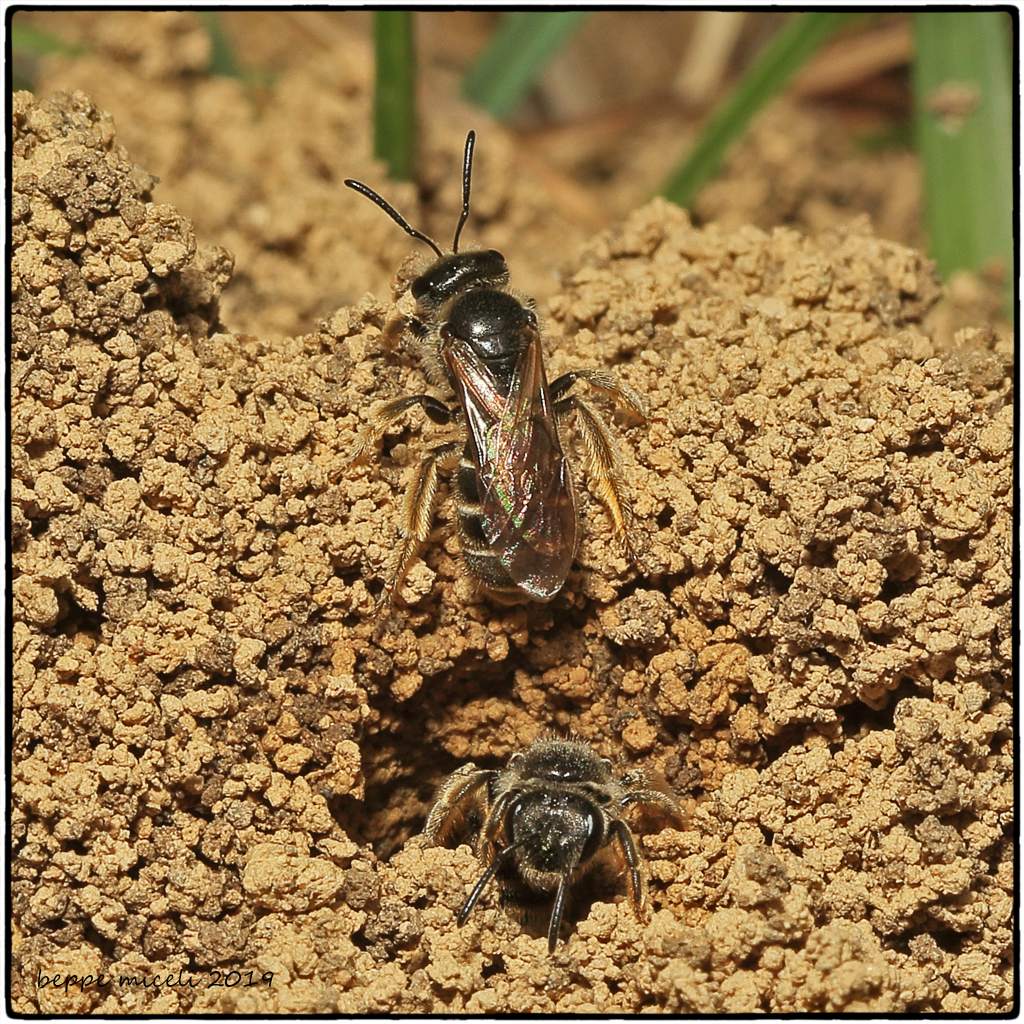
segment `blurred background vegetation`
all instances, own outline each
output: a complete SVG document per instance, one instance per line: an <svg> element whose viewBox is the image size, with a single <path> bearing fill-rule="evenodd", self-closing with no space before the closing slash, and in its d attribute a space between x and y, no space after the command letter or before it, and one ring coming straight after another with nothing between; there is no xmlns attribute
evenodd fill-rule
<svg viewBox="0 0 1024 1024"><path fill-rule="evenodd" d="M277 12L278 26L290 29L289 18L307 18L327 40L341 18L373 38L373 150L395 179L419 181L423 167L420 128L431 117L438 90L424 103L425 80L443 77L456 95L510 127L525 141L565 146L582 139L588 147L629 150L637 131L653 118L664 124L665 172L648 188L692 210L772 99L780 96L824 109L861 152L913 151L920 162L923 237L944 278L966 269L1002 286L1007 311L1014 305L1012 68L1018 46L1016 13L995 10L864 13L775 11L569 12ZM209 38L207 74L241 79L251 90L273 94L278 74L289 60L283 29L281 50L254 42L240 20L261 14L195 12ZM59 12L41 17L24 11L10 22L14 87L33 88L43 61L75 58L90 48L89 38L63 26ZM620 174L630 171L627 157L618 164Z"/></svg>

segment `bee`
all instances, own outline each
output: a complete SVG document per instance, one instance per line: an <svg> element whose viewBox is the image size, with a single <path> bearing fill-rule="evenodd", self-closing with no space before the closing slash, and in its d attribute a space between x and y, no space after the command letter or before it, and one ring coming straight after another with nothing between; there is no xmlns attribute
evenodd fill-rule
<svg viewBox="0 0 1024 1024"><path fill-rule="evenodd" d="M459 424L463 437L434 445L423 456L408 485L399 523L399 542L380 603L390 605L432 528L441 472L456 470L456 516L463 562L469 574L487 594L506 604L524 599L548 602L562 589L576 554L579 524L572 477L558 427L572 414L585 451L585 465L610 516L615 535L630 561L637 563L630 537L632 512L623 492L621 460L609 430L592 406L572 390L580 382L646 420L642 397L602 369L580 369L563 374L549 384L545 373L541 332L533 303L508 290L509 270L503 255L495 249L459 251L459 240L469 215L475 132L469 131L464 149L462 207L450 252L444 253L434 240L412 226L373 189L350 178L344 183L376 204L410 236L429 246L437 257L410 285L416 313L387 325L386 335L411 336L423 346L428 379L446 395L414 394L387 401L374 410L352 458L356 462L406 413L418 406L436 425Z"/></svg>
<svg viewBox="0 0 1024 1024"><path fill-rule="evenodd" d="M642 861L631 830L621 814L631 805L654 805L682 824L682 812L673 798L647 785L641 772L633 771L616 778L609 760L601 757L587 744L577 739L544 738L511 757L504 770L483 770L470 763L453 773L443 784L423 830L429 843L442 844L474 810L482 819L474 850L486 868L469 893L457 917L459 926L465 924L489 882L498 875L504 894L514 902L553 899L547 930L549 954L556 949L570 887L613 855L626 867L629 898L638 918L646 916L647 887Z"/></svg>

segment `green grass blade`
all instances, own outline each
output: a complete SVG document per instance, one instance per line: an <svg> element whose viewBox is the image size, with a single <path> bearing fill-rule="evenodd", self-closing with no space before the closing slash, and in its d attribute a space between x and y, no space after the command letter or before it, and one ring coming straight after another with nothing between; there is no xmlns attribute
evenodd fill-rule
<svg viewBox="0 0 1024 1024"><path fill-rule="evenodd" d="M24 23L24 19L19 17L16 21L12 16L10 32L12 76L11 81L12 89L34 89L39 58L55 54L71 56L85 52L85 47L65 40L53 34Z"/></svg>
<svg viewBox="0 0 1024 1024"><path fill-rule="evenodd" d="M463 94L472 102L499 118L507 116L527 93L549 61L590 12L581 10L550 12L517 12L506 14L484 51L463 80Z"/></svg>
<svg viewBox="0 0 1024 1024"><path fill-rule="evenodd" d="M1013 137L1008 19L999 11L923 12L914 16L915 38L914 84L917 138L924 171L925 213L932 255L944 278L957 269L980 270L998 261L1011 294L1013 285L1013 186Z"/></svg>
<svg viewBox="0 0 1024 1024"><path fill-rule="evenodd" d="M218 13L213 11L196 11L197 15L202 22L210 40L211 47L208 73L241 79L246 76L228 36L225 32Z"/></svg>
<svg viewBox="0 0 1024 1024"><path fill-rule="evenodd" d="M11 38L12 54L17 57L24 56L43 56L56 53L58 54L73 55L83 52L84 47L66 41L50 33L22 23L20 19L17 23L12 21Z"/></svg>
<svg viewBox="0 0 1024 1024"><path fill-rule="evenodd" d="M374 104L374 154L387 164L391 178L412 180L415 166L416 129L415 80L416 76L413 15L410 11L378 10L374 13L374 31L376 58L376 74Z"/></svg>
<svg viewBox="0 0 1024 1024"><path fill-rule="evenodd" d="M848 13L827 11L802 13L793 17L768 44L728 98L712 115L690 154L664 185L661 194L682 206L689 206L699 191L716 173L730 145L744 132L755 113L798 72L825 40L841 26L857 15Z"/></svg>

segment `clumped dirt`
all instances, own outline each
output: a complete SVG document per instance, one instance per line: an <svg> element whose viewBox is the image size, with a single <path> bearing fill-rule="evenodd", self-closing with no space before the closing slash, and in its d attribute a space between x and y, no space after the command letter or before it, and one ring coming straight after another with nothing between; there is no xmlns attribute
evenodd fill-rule
<svg viewBox="0 0 1024 1024"><path fill-rule="evenodd" d="M350 176L384 186L366 128L371 119L372 43L368 36L343 31L330 48L306 45L304 58L275 72L271 96L255 83L203 73L210 60L210 38L192 13L109 12L68 14L39 24L88 48L81 56L43 64L40 92L83 90L115 118L120 140L137 161L159 177L163 199L190 213L198 236L224 246L235 255L238 269L222 302L223 317L236 330L264 335L297 335L341 305L354 305L368 290L387 297L396 267L409 252L408 239L381 212L342 184ZM548 179L532 170L512 137L492 126L487 116L452 99L449 90L443 103L422 100L431 115L421 126L424 157L422 197L411 184L387 183L387 197L414 225L448 243L460 210L461 141L470 125L485 139L475 158L472 227L477 244L499 248L520 271L517 286L529 294L550 295L560 263L592 232L565 214L546 197ZM329 33L339 20L313 12L313 33ZM239 27L254 19L256 39L281 31L249 13Z"/></svg>
<svg viewBox="0 0 1024 1024"><path fill-rule="evenodd" d="M14 114L12 487L14 540L13 1007L20 1012L509 1012L1006 1011L1012 999L1011 529L1012 347L984 324L941 339L929 324L941 292L924 257L853 222L809 237L790 229L693 224L676 207L653 201L577 249L560 248L567 269L543 310L551 372L607 364L651 401L649 424L617 419L649 570L641 576L620 557L597 501L581 486L585 538L565 591L552 605L498 609L473 595L444 517L404 592L409 606L383 621L375 617L401 487L430 431L417 420L390 435L379 460L348 470L345 456L374 402L424 385L420 366L381 338L393 301L352 284L409 248L378 212L325 183L352 220L296 229L289 260L335 290L313 329L293 327L313 306L291 312L270 264L245 267L233 301L231 239L244 210L225 202L223 231L199 231L116 139L112 120L81 92L42 100L16 93ZM598 894L554 957L488 894L463 930L453 919L480 867L467 849L426 849L418 835L437 783L466 759L494 766L548 728L577 731L603 754L650 770L682 796L688 827L643 834L654 913L638 923L619 887ZM481 162L479 194L496 196L491 222L469 239L489 244L517 223L519 187ZM38 986L39 974L196 978L196 987ZM259 214L269 233L310 200L293 189ZM254 972L256 984L210 988L212 970ZM462 132L452 131L444 162L456 167ZM357 150L352 164L331 174L373 174Z"/></svg>
<svg viewBox="0 0 1024 1024"><path fill-rule="evenodd" d="M373 53L365 20L358 12L224 13L221 19L250 78L242 79L206 74L211 58L211 38L192 12L68 12L32 14L33 24L81 47L82 53L40 61L39 94L80 89L115 118L119 138L135 161L159 178L161 200L187 212L200 240L225 247L236 257L236 270L220 308L234 330L262 335L297 335L341 305L353 305L368 291L384 297L408 248L406 238L371 205L342 186L346 176L382 183L382 168L371 159L369 132ZM574 251L596 231L615 223L657 192L695 137L700 120L657 108L648 120L615 129L615 120L560 132L537 147L516 140L478 109L459 102L454 58L462 68L486 39L475 16L462 12L424 19L423 50L442 53L421 76L421 189L388 182L387 196L416 225L446 241L458 214L459 143L470 125L479 131L471 226L477 244L499 248L516 269L517 288L543 301L552 297ZM809 234L868 217L879 236L921 247L919 169L915 155L902 148L863 149L830 114L780 99L763 112L695 203L694 218L732 228L790 226ZM928 333L949 346L960 328L990 323L1008 340L1013 334L1001 315L999 286L967 275L955 280L931 312ZM589 51L585 32L546 86L562 97L598 80L591 67L598 62L609 77L610 52ZM262 69L270 85L252 76Z"/></svg>

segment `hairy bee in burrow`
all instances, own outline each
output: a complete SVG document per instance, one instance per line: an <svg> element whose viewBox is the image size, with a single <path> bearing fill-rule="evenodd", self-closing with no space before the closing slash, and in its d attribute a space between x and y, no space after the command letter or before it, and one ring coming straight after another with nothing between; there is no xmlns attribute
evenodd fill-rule
<svg viewBox="0 0 1024 1024"><path fill-rule="evenodd" d="M387 401L373 410L370 425L358 442L352 461L358 460L408 411L418 406L434 424L461 426L461 437L434 445L422 458L409 481L399 524L399 539L381 603L390 604L432 529L441 471L456 470L456 517L465 568L484 591L503 602L552 599L563 586L577 551L579 523L572 478L558 427L571 415L584 448L585 466L610 517L615 535L630 561L636 562L631 536L632 513L624 495L620 457L608 428L592 406L572 390L580 382L645 420L647 414L640 396L602 369L579 369L563 374L548 385L543 359L541 333L533 304L508 290L509 270L503 255L495 250L459 251L459 238L469 215L474 132L469 131L464 149L462 207L450 253L443 252L434 240L411 226L387 201L363 183L348 178L344 184L372 200L408 234L432 248L437 259L410 284L416 313L388 324L388 335L411 337L422 345L427 378L446 395L414 394Z"/></svg>
<svg viewBox="0 0 1024 1024"><path fill-rule="evenodd" d="M507 904L522 911L532 903L550 904L547 931L549 953L555 950L571 888L603 862L615 861L626 871L629 899L639 919L646 917L647 889L642 859L624 815L631 805L656 807L682 828L682 812L673 797L650 786L641 771L633 770L617 776L609 762L581 740L554 738L539 739L527 749L512 756L503 770L480 769L470 762L451 775L441 787L423 831L429 844L442 844L473 816L479 825L473 848L485 869L468 894L456 919L463 926L491 880L496 878Z"/></svg>

